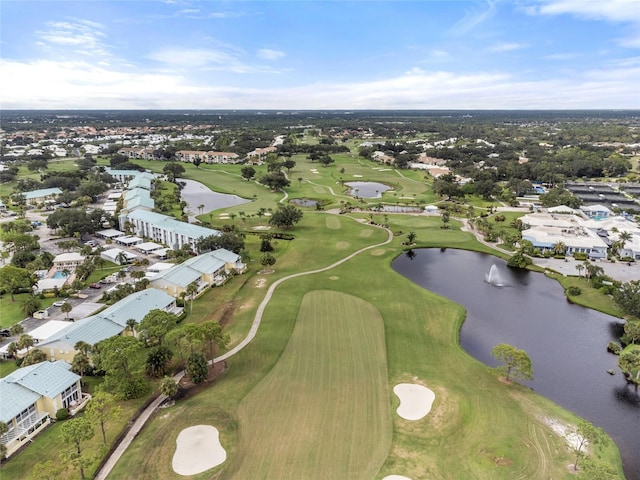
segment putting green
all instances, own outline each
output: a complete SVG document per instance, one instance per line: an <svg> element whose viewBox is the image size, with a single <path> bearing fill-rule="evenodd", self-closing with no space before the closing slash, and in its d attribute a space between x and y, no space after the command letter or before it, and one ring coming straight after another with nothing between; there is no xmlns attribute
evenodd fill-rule
<svg viewBox="0 0 640 480"><path fill-rule="evenodd" d="M339 229L343 226L341 224L341 220L339 217L332 215L327 215L326 218L326 224L327 228L334 230Z"/></svg>
<svg viewBox="0 0 640 480"><path fill-rule="evenodd" d="M241 402L238 413L240 423L239 462L233 478L360 479L370 480L376 476L387 456L391 443L392 428L387 377L384 329L380 313L370 304L356 297L333 291L312 291L304 296L292 335L279 361L267 376Z"/></svg>

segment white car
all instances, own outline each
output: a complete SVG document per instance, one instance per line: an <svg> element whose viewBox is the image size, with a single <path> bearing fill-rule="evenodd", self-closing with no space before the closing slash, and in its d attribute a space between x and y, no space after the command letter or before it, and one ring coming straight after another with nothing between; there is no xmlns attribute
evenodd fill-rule
<svg viewBox="0 0 640 480"><path fill-rule="evenodd" d="M57 301L51 305L55 307L60 307L65 303L67 302L64 301Z"/></svg>

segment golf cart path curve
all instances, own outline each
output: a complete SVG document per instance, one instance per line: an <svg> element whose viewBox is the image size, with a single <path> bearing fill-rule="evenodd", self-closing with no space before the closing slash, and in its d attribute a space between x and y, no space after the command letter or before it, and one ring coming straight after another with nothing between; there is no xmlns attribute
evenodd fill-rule
<svg viewBox="0 0 640 480"><path fill-rule="evenodd" d="M236 354L244 348L255 338L262 320L263 314L277 287L289 279L328 271L348 261L361 253L374 248L389 244L393 239L392 230L386 229L389 237L383 242L362 248L328 266L313 270L293 274L280 278L272 284L267 291L264 298L258 307L250 329L246 337L237 345L229 351L209 361L208 364L225 360ZM135 421L101 468L95 476L95 480L105 480L129 446L158 407L168 398L164 395L158 395L148 406ZM182 370L173 377L177 381L183 378L186 372Z"/></svg>

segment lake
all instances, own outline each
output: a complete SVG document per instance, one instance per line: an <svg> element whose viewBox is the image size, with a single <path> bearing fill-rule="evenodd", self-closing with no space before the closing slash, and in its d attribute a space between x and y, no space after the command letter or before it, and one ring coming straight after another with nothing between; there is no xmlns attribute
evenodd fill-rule
<svg viewBox="0 0 640 480"><path fill-rule="evenodd" d="M504 261L489 255L452 249L416 249L414 259L403 254L393 261L392 269L428 290L446 297L464 306L468 313L460 334L460 341L463 348L475 358L490 366L498 366L491 354L492 347L499 343L508 343L524 350L531 356L535 380L524 383L546 397L603 428L619 446L627 479L640 479L640 398L625 381L617 364L618 357L605 351L607 344L621 333L621 321L614 317L569 303L559 283L539 273L509 269ZM497 278L492 285L485 280L493 265ZM610 368L617 373L613 376L606 373Z"/></svg>
<svg viewBox="0 0 640 480"><path fill-rule="evenodd" d="M181 192L181 197L187 204L187 210L189 213L189 220L192 222L195 216L215 210L243 204L251 201L235 195L214 192L207 186L199 182L182 178L177 180L185 185ZM199 205L204 205L202 210L197 209Z"/></svg>

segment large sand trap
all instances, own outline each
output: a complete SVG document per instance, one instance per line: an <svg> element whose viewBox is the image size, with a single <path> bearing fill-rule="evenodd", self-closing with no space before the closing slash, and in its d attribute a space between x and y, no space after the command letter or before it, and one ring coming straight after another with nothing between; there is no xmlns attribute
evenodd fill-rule
<svg viewBox="0 0 640 480"><path fill-rule="evenodd" d="M418 420L424 417L430 412L435 396L433 391L421 385L403 383L395 386L393 390L400 400L400 404L397 410L398 415L403 418L409 420Z"/></svg>
<svg viewBox="0 0 640 480"><path fill-rule="evenodd" d="M176 440L177 446L172 461L173 471L180 475L187 476L201 473L223 463L226 459L226 452L220 443L218 430L214 427L209 425L197 425L185 429L181 431Z"/></svg>

